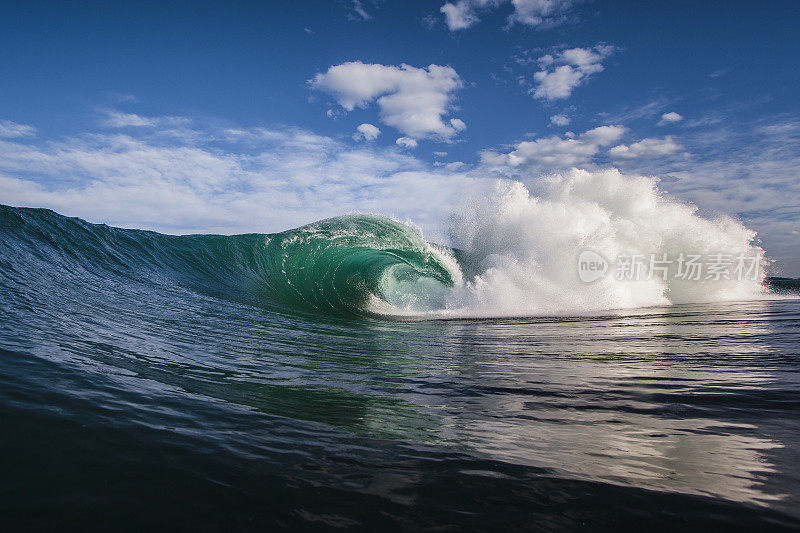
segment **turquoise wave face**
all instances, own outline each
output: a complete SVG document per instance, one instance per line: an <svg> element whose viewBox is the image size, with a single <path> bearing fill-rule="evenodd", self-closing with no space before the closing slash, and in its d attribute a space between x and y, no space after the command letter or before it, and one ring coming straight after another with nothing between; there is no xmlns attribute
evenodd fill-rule
<svg viewBox="0 0 800 533"><path fill-rule="evenodd" d="M437 305L446 288L453 285L453 276L443 261L443 256L410 227L387 218L373 215L349 215L325 220L296 229L270 236L265 250L271 267L266 269L270 285L279 296L292 305L324 311L345 312L358 314L379 311L388 307L399 309L428 309Z"/></svg>

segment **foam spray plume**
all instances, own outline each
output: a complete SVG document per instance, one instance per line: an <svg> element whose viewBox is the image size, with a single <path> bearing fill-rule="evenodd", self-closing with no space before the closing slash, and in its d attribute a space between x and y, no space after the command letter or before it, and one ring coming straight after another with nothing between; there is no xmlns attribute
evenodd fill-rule
<svg viewBox="0 0 800 533"><path fill-rule="evenodd" d="M537 180L529 189L519 181L497 181L490 195L472 201L469 207L451 218L450 235L454 247L461 251L462 263L476 275L454 290L448 300L448 311L455 314L496 316L501 315L566 314L612 309L760 298L764 295L765 263L762 249L755 243L756 233L730 217L720 217L712 220L701 217L696 207L681 202L661 192L656 178L624 175L615 169L595 172L574 169L567 173ZM637 276L620 277L611 272L590 284L581 280L577 271L581 254L587 250L610 261L616 258L636 258L643 263ZM681 276L679 259L691 256L734 262L737 257L748 261L746 272L735 272L735 265L717 275L698 272L698 276ZM658 259L659 272L650 271L651 258Z"/></svg>

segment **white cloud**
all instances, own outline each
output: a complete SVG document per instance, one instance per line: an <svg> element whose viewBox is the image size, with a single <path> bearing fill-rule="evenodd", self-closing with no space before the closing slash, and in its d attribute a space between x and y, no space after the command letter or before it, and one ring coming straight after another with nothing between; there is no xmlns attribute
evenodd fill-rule
<svg viewBox="0 0 800 533"><path fill-rule="evenodd" d="M201 128L201 136L174 137L146 128L135 128L122 133L89 133L56 141L18 142L0 139L0 198L5 204L46 207L71 216L78 216L97 222L175 233L200 232L226 233L283 230L326 217L356 211L375 212L414 220L437 233L443 210L456 205L466 191L473 190L488 177L469 178L459 164L439 169L393 147L379 148L372 145L352 145L296 128L265 129L229 126L222 128L193 121L194 127Z"/></svg>
<svg viewBox="0 0 800 533"><path fill-rule="evenodd" d="M662 114L661 119L658 123L659 127L660 126L667 124L679 122L679 121L683 120L683 116L675 112L669 112Z"/></svg>
<svg viewBox="0 0 800 533"><path fill-rule="evenodd" d="M449 121L454 130L458 132L462 131L466 129L466 125L464 121L458 118L454 118Z"/></svg>
<svg viewBox="0 0 800 533"><path fill-rule="evenodd" d="M360 0L353 0L353 11L363 20L371 20L372 16L366 12Z"/></svg>
<svg viewBox="0 0 800 533"><path fill-rule="evenodd" d="M454 3L445 3L439 11L445 15L445 21L450 31L462 30L470 27L479 21L474 11L474 3L470 0L460 0Z"/></svg>
<svg viewBox="0 0 800 533"><path fill-rule="evenodd" d="M447 141L466 126L460 119L451 119L447 124L443 119L451 106L455 91L463 86L462 80L452 67L432 64L426 68L418 68L403 64L398 67L378 64L368 64L357 61L331 66L326 73L318 73L309 83L314 89L331 94L346 111L351 111L357 107L365 108L374 101L379 105L381 122L414 139L429 138Z"/></svg>
<svg viewBox="0 0 800 533"><path fill-rule="evenodd" d="M585 83L590 76L603 70L602 60L613 53L614 47L606 45L598 45L593 48L575 48L565 50L554 56L549 54L539 58L539 64L542 69L534 74L535 89L532 91L535 98L554 100L568 98L574 89Z"/></svg>
<svg viewBox="0 0 800 533"><path fill-rule="evenodd" d="M0 138L13 138L34 136L36 133L36 128L28 125L20 124L10 121L0 119Z"/></svg>
<svg viewBox="0 0 800 533"><path fill-rule="evenodd" d="M674 141L671 135L661 139L655 138L646 138L629 145L618 145L609 150L609 154L614 158L628 159L641 158L649 158L660 157L673 154L683 149L683 147Z"/></svg>
<svg viewBox="0 0 800 533"><path fill-rule="evenodd" d="M491 167L500 167L523 168L544 171L573 167L589 164L600 151L602 147L607 146L619 140L626 130L623 126L601 126L588 131L574 138L563 138L556 136L521 142L515 145L512 150L506 153L491 151L485 151L481 154L482 162Z"/></svg>
<svg viewBox="0 0 800 533"><path fill-rule="evenodd" d="M451 162L444 165L446 171L454 172L462 169L466 167L465 163L464 163L460 161L454 161L456 162Z"/></svg>
<svg viewBox="0 0 800 533"><path fill-rule="evenodd" d="M418 147L418 142L414 139L406 137L401 137L396 140L396 144L404 148L412 149Z"/></svg>
<svg viewBox="0 0 800 533"><path fill-rule="evenodd" d="M571 121L569 117L563 114L558 114L550 117L551 123L558 126L564 126L568 125Z"/></svg>
<svg viewBox="0 0 800 533"><path fill-rule="evenodd" d="M377 139L381 132L379 128L371 124L363 123L356 128L357 132L353 135L353 139L357 141L373 141Z"/></svg>
<svg viewBox="0 0 800 533"><path fill-rule="evenodd" d="M512 0L515 9L514 13L511 17L510 21L530 26L540 26L544 25L548 26L560 23L564 20L564 13L575 3L571 0Z"/></svg>
<svg viewBox="0 0 800 533"><path fill-rule="evenodd" d="M105 118L101 121L104 126L112 128L145 127L150 128L158 126L180 126L188 124L190 120L184 117L168 116L155 118L151 117L145 117L132 113L125 113L114 110L104 110Z"/></svg>
<svg viewBox="0 0 800 533"><path fill-rule="evenodd" d="M108 112L106 119L103 121L106 126L115 128L134 127L151 127L156 125L155 120L130 113L114 112Z"/></svg>
<svg viewBox="0 0 800 533"><path fill-rule="evenodd" d="M509 25L520 24L532 27L549 27L564 21L566 12L576 3L572 0L456 0L458 1L445 3L439 11L445 15L445 23L450 31L464 30L478 23L480 19L476 14L480 11L487 11L496 8L502 4L511 3L514 11L508 18Z"/></svg>
<svg viewBox="0 0 800 533"><path fill-rule="evenodd" d="M652 119L660 114L665 105L671 104L667 99L657 99L641 104L622 104L620 110L612 113L603 112L598 114L598 118L602 120L618 123L627 123L644 119Z"/></svg>

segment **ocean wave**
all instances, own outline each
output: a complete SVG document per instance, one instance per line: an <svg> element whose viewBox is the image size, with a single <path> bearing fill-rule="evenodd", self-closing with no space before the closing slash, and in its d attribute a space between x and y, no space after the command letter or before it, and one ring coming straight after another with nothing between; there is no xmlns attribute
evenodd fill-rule
<svg viewBox="0 0 800 533"><path fill-rule="evenodd" d="M662 194L653 178L625 176L616 171L591 172L576 170L527 185L516 181L498 181L486 195L472 201L449 219L450 248L429 243L413 225L377 215L357 214L327 219L282 233L228 236L208 235L169 236L147 231L119 229L64 217L47 210L3 207L0 211L5 276L18 276L18 284L30 283L31 272L40 273L43 283L66 278L82 283L97 283L98 279L120 276L142 283L172 284L201 292L304 311L352 315L389 315L431 317L469 317L567 315L613 309L765 298L765 260L743 280L735 277L688 279L680 277L674 260L656 277L645 266L643 279L622 279L610 274L591 282L581 281L577 269L581 253L588 251L607 260L621 255L675 259L681 254L763 257L754 232L730 217L702 218L696 208Z"/></svg>

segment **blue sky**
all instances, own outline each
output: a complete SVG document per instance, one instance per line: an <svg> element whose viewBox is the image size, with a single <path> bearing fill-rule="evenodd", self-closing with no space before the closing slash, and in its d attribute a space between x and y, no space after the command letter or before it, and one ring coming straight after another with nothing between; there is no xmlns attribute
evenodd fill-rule
<svg viewBox="0 0 800 533"><path fill-rule="evenodd" d="M527 181L574 166L591 170L613 166L625 172L659 176L664 190L698 206L707 215L731 214L758 231L767 251L787 274L800 274L800 70L796 66L800 43L800 5L795 2L611 2L566 0L344 1L326 2L132 2L109 7L107 3L17 2L0 5L0 203L43 206L94 221L173 232L275 231L347 211L376 211L412 219L436 238L448 211L485 180L504 176Z"/></svg>

